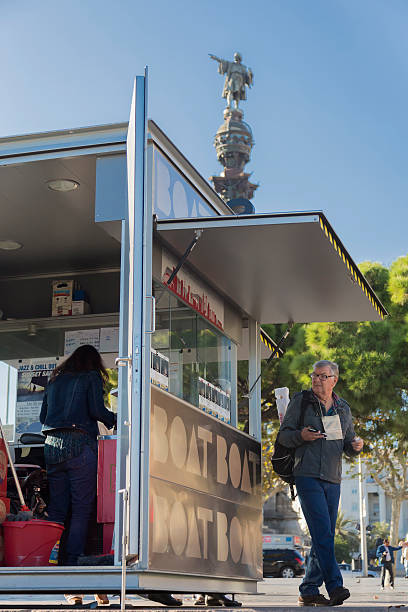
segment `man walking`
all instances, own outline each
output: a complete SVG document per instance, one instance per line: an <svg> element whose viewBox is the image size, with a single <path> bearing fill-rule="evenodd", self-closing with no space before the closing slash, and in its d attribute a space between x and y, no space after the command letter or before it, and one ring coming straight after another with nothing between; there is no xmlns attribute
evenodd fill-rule
<svg viewBox="0 0 408 612"><path fill-rule="evenodd" d="M312 540L312 545L303 581L300 586L300 595L298 601L299 606L338 606L351 595L343 585L343 580L334 555L334 539L339 500L343 451L349 456L357 456L363 447L363 441L355 436L350 408L346 401L338 397L333 391L338 380L339 370L336 363L324 359L315 363L311 375L312 387L310 391L296 394L290 402L280 429L279 443L289 448L295 448L295 458L294 473L297 492ZM329 596L329 600L319 593L319 587L324 583Z"/></svg>
<svg viewBox="0 0 408 612"><path fill-rule="evenodd" d="M402 549L402 544L397 547L390 546L389 539L385 538L382 545L379 546L377 550L377 557L379 560L379 565L381 568L381 590L384 590L385 580L386 574L388 570L389 576L389 583L392 590L394 589L394 576L393 572L394 556L393 552Z"/></svg>

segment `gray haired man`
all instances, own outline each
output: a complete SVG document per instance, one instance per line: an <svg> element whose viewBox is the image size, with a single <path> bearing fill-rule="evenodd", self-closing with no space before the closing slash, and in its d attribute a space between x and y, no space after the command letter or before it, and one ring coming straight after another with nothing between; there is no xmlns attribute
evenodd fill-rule
<svg viewBox="0 0 408 612"><path fill-rule="evenodd" d="M363 447L363 441L355 436L350 408L346 401L335 394L333 390L338 380L339 370L336 363L324 359L315 363L311 375L311 389L305 395L303 423L304 427L300 428L302 404L302 393L296 394L290 402L280 429L280 443L289 448L295 448L294 477L301 506L313 541L304 579L300 586L300 595L298 601L299 606L338 606L351 595L343 585L342 576L336 561L334 551L334 539L339 500L343 451L349 456L357 456ZM329 596L329 600L319 593L319 587L324 583Z"/></svg>

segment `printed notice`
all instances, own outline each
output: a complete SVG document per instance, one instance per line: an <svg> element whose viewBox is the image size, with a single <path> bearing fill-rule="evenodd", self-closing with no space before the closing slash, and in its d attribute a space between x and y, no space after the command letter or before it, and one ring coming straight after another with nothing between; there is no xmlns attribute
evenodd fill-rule
<svg viewBox="0 0 408 612"><path fill-rule="evenodd" d="M80 346L85 345L93 345L99 352L100 346L100 329L89 329L91 330L86 330L66 331L65 334L64 355L69 355Z"/></svg>
<svg viewBox="0 0 408 612"><path fill-rule="evenodd" d="M119 327L113 327L111 328L101 328L100 331L100 349L99 349L101 353L117 353L119 349Z"/></svg>

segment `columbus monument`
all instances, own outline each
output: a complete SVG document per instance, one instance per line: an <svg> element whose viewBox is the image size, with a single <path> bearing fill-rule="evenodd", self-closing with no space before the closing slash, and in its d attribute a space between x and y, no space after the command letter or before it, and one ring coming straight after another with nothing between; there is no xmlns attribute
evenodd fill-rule
<svg viewBox="0 0 408 612"><path fill-rule="evenodd" d="M254 212L254 207L250 201L258 185L249 182L250 173L244 173L244 167L249 162L252 148L254 144L252 131L249 125L243 121L243 112L239 107L240 100L246 100L246 90L253 85L253 72L242 63L242 58L239 53L235 53L233 62L209 54L210 58L218 62L218 72L225 77L222 97L226 99L227 105L224 111L224 122L217 131L214 142L218 160L223 165L223 170L220 175L210 177L215 190L228 205L238 214Z"/></svg>

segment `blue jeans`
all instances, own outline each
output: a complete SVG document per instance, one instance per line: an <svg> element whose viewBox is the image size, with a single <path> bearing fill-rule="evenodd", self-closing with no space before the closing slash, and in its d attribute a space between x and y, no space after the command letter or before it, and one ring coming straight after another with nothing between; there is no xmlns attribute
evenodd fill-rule
<svg viewBox="0 0 408 612"><path fill-rule="evenodd" d="M66 554L65 565L76 565L78 557L84 553L88 529L89 520L95 505L97 480L97 453L87 445L79 456L56 464L48 464L47 469L50 497L48 508L48 520L64 524L70 512L71 516L66 541Z"/></svg>
<svg viewBox="0 0 408 612"><path fill-rule="evenodd" d="M312 540L312 547L307 563L305 576L299 588L301 595L313 595L319 593L319 588L324 582L329 596L337 586L343 586L343 579L336 560L334 550L334 541L335 529L340 493L340 485L321 480L317 478L298 476L296 480L296 487L302 509Z"/></svg>

